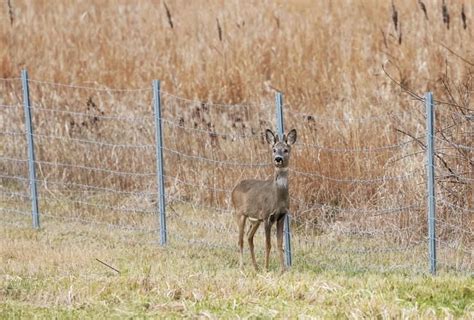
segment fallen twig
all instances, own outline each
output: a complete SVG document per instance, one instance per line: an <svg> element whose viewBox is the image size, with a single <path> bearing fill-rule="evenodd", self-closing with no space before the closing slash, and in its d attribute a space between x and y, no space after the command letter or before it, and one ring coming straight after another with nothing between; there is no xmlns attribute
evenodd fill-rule
<svg viewBox="0 0 474 320"><path fill-rule="evenodd" d="M117 269L106 263L97 258L96 259L97 261L102 264L113 270L119 274L121 274L121 272Z"/></svg>

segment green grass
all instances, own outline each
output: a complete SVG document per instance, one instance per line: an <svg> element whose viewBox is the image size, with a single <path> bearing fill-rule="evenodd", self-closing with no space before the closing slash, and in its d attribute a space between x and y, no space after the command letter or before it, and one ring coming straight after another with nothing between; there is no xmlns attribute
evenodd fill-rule
<svg viewBox="0 0 474 320"><path fill-rule="evenodd" d="M334 270L327 264L318 264L325 256L310 263L310 250L299 250L295 242L295 264L291 270L280 276L274 254L270 271L254 272L248 263L243 271L238 269L237 252L233 247L234 233L226 237L229 247L213 248L206 245L190 244L170 236L170 245L163 249L154 243L155 235L124 231L56 220L44 219L42 231L33 231L29 226L29 217L15 219L26 226L1 225L0 237L0 318L137 318L146 317L275 318L313 317L320 318L472 318L474 314L474 279L466 275L444 273L435 277L421 273L402 271L388 271L382 272L345 270L336 264ZM119 269L120 274L99 263L97 258ZM256 245L261 249L262 242L259 237ZM258 257L261 264L262 256L260 249Z"/></svg>

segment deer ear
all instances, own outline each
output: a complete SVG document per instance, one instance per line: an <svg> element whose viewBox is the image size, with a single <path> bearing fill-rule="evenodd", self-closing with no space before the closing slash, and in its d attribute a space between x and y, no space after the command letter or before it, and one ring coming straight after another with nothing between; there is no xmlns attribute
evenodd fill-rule
<svg viewBox="0 0 474 320"><path fill-rule="evenodd" d="M291 145L295 143L297 138L297 133L295 129L292 129L288 134L287 139L287 143Z"/></svg>
<svg viewBox="0 0 474 320"><path fill-rule="evenodd" d="M265 133L265 137L268 144L272 145L276 143L276 138L274 134L271 129L266 129Z"/></svg>

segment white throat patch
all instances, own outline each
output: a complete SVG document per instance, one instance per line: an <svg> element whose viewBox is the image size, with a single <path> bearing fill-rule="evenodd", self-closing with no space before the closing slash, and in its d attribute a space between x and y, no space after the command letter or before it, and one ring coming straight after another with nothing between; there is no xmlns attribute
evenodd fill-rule
<svg viewBox="0 0 474 320"><path fill-rule="evenodd" d="M285 176L278 176L276 180L276 184L277 188L287 188L288 186L288 178Z"/></svg>

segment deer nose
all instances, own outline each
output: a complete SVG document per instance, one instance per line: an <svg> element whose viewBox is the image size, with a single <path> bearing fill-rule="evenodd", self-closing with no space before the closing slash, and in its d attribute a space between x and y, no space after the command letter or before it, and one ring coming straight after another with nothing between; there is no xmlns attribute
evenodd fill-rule
<svg viewBox="0 0 474 320"><path fill-rule="evenodd" d="M283 158L280 156L276 156L275 158L275 162L279 163L283 162Z"/></svg>

